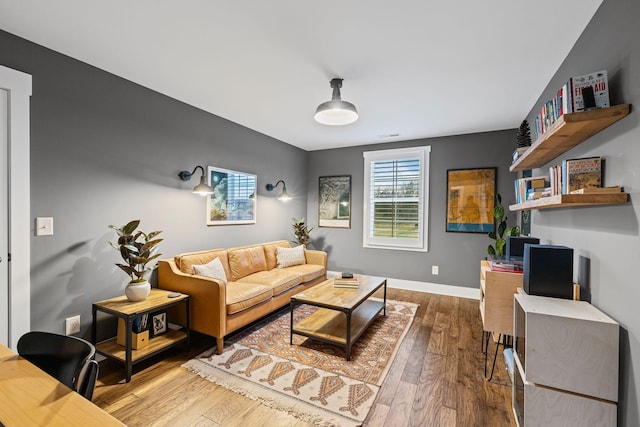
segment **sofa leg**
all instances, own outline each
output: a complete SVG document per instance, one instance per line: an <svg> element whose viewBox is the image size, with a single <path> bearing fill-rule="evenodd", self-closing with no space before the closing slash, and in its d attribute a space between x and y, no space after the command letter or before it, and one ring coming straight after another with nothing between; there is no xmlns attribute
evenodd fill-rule
<svg viewBox="0 0 640 427"><path fill-rule="evenodd" d="M223 341L224 341L223 337L221 338L216 337L217 350L217 354L220 355L222 354L223 350Z"/></svg>

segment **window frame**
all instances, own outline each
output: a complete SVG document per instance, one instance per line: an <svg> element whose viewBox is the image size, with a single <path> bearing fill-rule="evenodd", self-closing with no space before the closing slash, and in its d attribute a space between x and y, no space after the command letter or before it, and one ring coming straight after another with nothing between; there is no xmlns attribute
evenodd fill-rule
<svg viewBox="0 0 640 427"><path fill-rule="evenodd" d="M431 146L417 146L412 147L371 151L363 152L364 164L363 218L363 248L369 248L411 251L428 252L428 223L429 201L429 179ZM370 236L371 225L373 220L370 208L372 203L371 170L373 162L411 159L418 158L420 162L420 190L418 195L419 205L419 238L409 240L395 237L386 238Z"/></svg>

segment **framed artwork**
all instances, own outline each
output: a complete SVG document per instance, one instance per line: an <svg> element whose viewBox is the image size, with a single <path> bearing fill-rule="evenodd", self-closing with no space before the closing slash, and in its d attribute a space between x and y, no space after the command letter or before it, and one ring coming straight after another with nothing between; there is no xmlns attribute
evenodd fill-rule
<svg viewBox="0 0 640 427"><path fill-rule="evenodd" d="M206 225L255 224L256 220L257 180L256 175L208 166L208 183L213 189L214 193L207 196Z"/></svg>
<svg viewBox="0 0 640 427"><path fill-rule="evenodd" d="M151 319L150 336L153 337L163 334L167 332L167 312L159 312L152 314Z"/></svg>
<svg viewBox="0 0 640 427"><path fill-rule="evenodd" d="M319 177L319 182L318 223L319 227L350 228L351 206L351 175L343 175L341 176L325 176Z"/></svg>
<svg viewBox="0 0 640 427"><path fill-rule="evenodd" d="M494 231L494 217L495 195L497 168L463 169L447 170L447 199L446 232L454 232L487 233Z"/></svg>

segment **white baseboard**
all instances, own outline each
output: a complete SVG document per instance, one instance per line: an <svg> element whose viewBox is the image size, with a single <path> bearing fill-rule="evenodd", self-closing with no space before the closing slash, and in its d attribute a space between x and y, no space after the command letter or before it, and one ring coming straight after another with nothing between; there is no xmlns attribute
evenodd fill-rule
<svg viewBox="0 0 640 427"><path fill-rule="evenodd" d="M405 280L401 279L387 278L387 284L388 288L407 290L429 293L452 296L478 300L479 298L479 289L440 284L425 282ZM327 277L333 277L341 273L340 272L332 271L327 271Z"/></svg>

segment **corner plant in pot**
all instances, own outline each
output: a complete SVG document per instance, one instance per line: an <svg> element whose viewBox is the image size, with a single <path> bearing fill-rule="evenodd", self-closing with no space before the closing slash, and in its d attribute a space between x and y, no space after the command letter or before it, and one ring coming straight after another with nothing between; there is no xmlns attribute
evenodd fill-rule
<svg viewBox="0 0 640 427"><path fill-rule="evenodd" d="M121 256L125 263L116 263L116 265L126 273L131 279L125 288L125 294L130 301L143 301L149 295L150 289L150 285L145 276L152 271L152 268L147 266L149 262L161 256L157 251L157 245L164 239L153 239L162 231L155 231L147 233L140 230L136 231L141 220L133 220L123 226L110 225L107 227L112 229L117 233L118 239L116 243L109 242L110 246L119 251Z"/></svg>

